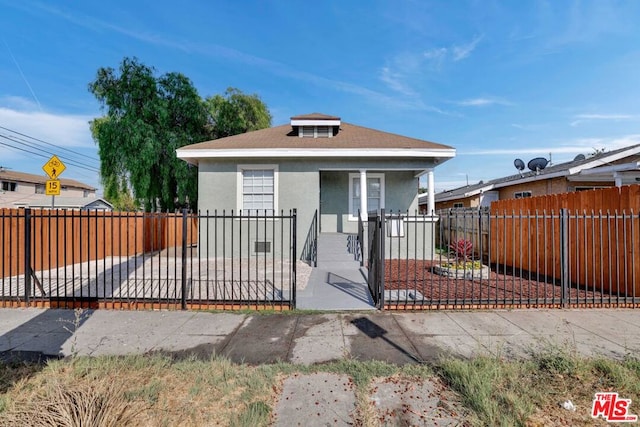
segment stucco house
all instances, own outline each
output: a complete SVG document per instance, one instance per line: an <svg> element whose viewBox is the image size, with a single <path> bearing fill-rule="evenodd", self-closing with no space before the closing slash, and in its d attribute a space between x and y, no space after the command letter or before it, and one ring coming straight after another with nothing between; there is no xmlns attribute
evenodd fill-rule
<svg viewBox="0 0 640 427"><path fill-rule="evenodd" d="M262 210L297 210L298 220L297 248L301 252L307 231L317 212L320 233L357 233L358 210L364 218L369 211L385 210L414 212L418 210L418 196L419 178L425 174L432 190L434 179L434 167L455 156L455 149L445 145L385 132L344 122L339 117L317 113L291 117L290 123L283 125L183 147L177 150L178 157L198 167L198 210L206 210L256 212ZM434 193L430 189L429 198L433 207Z"/></svg>
<svg viewBox="0 0 640 427"><path fill-rule="evenodd" d="M45 196L45 185L48 178L44 175L39 175L15 171L0 167L0 208L35 207L42 207L51 206L51 196ZM61 192L57 199L62 203L62 198L66 198L69 203L67 205L79 209L85 206L95 206L96 196L96 188L81 182L72 179L60 178ZM102 209L109 206L99 203Z"/></svg>
<svg viewBox="0 0 640 427"><path fill-rule="evenodd" d="M591 156L578 155L572 161L550 165L538 170L524 170L512 175L440 192L435 195L435 210L454 208L490 207L492 201L555 194L640 183L640 144L606 152L601 152ZM422 195L419 203L422 211L428 210L427 197Z"/></svg>

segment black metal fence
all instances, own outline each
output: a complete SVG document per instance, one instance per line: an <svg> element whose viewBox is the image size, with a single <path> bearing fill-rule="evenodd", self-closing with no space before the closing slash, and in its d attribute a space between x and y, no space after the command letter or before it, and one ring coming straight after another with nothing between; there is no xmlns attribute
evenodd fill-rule
<svg viewBox="0 0 640 427"><path fill-rule="evenodd" d="M368 216L367 227L368 237L367 250L368 254L367 259L368 274L367 281L369 289L374 303L377 308L384 309L384 303L385 264L385 221L384 210L382 210L382 215L373 214Z"/></svg>
<svg viewBox="0 0 640 427"><path fill-rule="evenodd" d="M52 210L0 210L0 234L3 243L0 250L0 306L104 307L111 308L204 308L236 309L241 308L269 308L290 309L295 307L296 291L296 210L287 213L268 211L257 213L232 212L178 213L141 213Z"/></svg>
<svg viewBox="0 0 640 427"><path fill-rule="evenodd" d="M558 212L496 213L481 209L440 211L436 216L411 215L407 212L383 214L369 221L369 285L372 292L383 296L383 308L394 309L556 307L638 307L640 303L640 216L636 214L570 212L564 209ZM383 229L382 238L375 230L379 228ZM379 237L383 244L376 241Z"/></svg>
<svg viewBox="0 0 640 427"><path fill-rule="evenodd" d="M311 224L308 231L302 253L301 259L309 264L310 266L317 267L317 256L318 234L318 211L316 210L312 219Z"/></svg>

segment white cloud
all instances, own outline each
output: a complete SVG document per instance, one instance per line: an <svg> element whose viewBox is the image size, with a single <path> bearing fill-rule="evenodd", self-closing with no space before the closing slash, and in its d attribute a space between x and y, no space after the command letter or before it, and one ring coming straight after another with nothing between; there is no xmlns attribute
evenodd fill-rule
<svg viewBox="0 0 640 427"><path fill-rule="evenodd" d="M414 95L414 91L410 89L407 85L403 83L402 78L403 77L401 73L394 72L393 73L389 67L383 67L380 74L380 78L387 86L393 90L401 93L407 95Z"/></svg>
<svg viewBox="0 0 640 427"><path fill-rule="evenodd" d="M636 120L640 120L640 115L624 114L579 114L572 117L576 120L570 121L570 126L574 127L586 122L593 121L619 121Z"/></svg>
<svg viewBox="0 0 640 427"><path fill-rule="evenodd" d="M479 98L473 98L456 102L456 104L467 107L480 107L494 105L513 105L510 102L500 98L488 97L481 97Z"/></svg>
<svg viewBox="0 0 640 427"><path fill-rule="evenodd" d="M437 70L441 69L442 65L447 57L448 49L444 47L439 48L434 48L423 52L423 57L428 60L432 68Z"/></svg>
<svg viewBox="0 0 640 427"><path fill-rule="evenodd" d="M424 59L428 60L432 68L437 69L441 68L445 61L450 60L457 62L469 57L483 38L483 34L475 37L473 40L466 44L462 45L454 45L447 47L438 47L429 49L423 52L422 55Z"/></svg>
<svg viewBox="0 0 640 427"><path fill-rule="evenodd" d="M604 120L622 120L638 118L639 117L627 114L580 114L575 116L575 118L580 119Z"/></svg>
<svg viewBox="0 0 640 427"><path fill-rule="evenodd" d="M519 155L523 156L530 155L567 154L587 154L591 152L595 149L605 148L608 152L625 147L640 144L640 134L632 134L619 137L599 138L584 138L574 139L553 145L532 148L522 147L510 147L491 149L472 149L468 150L460 149L457 150L457 155L463 156L474 155L488 155L492 156L507 155Z"/></svg>
<svg viewBox="0 0 640 427"><path fill-rule="evenodd" d="M475 49L480 41L482 40L483 36L477 36L470 42L464 45L458 46L453 46L452 51L453 61L459 61L468 57Z"/></svg>
<svg viewBox="0 0 640 427"><path fill-rule="evenodd" d="M14 108L0 107L0 126L39 139L61 146L68 147L81 147L85 148L94 147L88 123L93 117L89 116L77 115L55 114L41 111L16 109ZM17 98L12 98L12 103L20 100ZM28 106L28 101L22 104ZM2 133L7 133L4 129Z"/></svg>
<svg viewBox="0 0 640 427"><path fill-rule="evenodd" d="M57 154L68 165L64 177L78 180L100 188L99 175L94 171L100 167L97 148L91 136L88 122L95 117L84 115L64 114L42 111L38 105L32 101L24 98L10 96L0 97L0 165L18 171L37 174L43 174L41 167L51 154Z"/></svg>

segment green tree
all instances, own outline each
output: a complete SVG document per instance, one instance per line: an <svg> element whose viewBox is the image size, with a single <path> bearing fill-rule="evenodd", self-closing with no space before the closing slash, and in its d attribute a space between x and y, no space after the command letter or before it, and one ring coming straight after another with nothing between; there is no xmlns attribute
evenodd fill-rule
<svg viewBox="0 0 640 427"><path fill-rule="evenodd" d="M235 88L228 88L224 95L215 95L207 98L206 103L212 121L214 138L220 138L225 137L270 127L272 118L268 108L256 94L248 95Z"/></svg>
<svg viewBox="0 0 640 427"><path fill-rule="evenodd" d="M175 150L182 146L211 139L212 129L206 105L188 78L181 74L173 72L156 77L153 69L141 63L135 58L124 58L117 73L113 68L100 68L94 81L89 84L89 90L98 99L106 115L91 122L92 135L98 145L101 164L101 175L106 195L113 197L126 194L126 190L131 187L135 199L142 202L146 210L172 210L187 203L196 207L197 199L197 170L176 157Z"/></svg>

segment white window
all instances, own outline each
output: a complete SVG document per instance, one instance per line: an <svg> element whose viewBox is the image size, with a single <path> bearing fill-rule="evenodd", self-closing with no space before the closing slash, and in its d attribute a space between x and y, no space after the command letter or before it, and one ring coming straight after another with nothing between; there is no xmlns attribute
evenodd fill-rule
<svg viewBox="0 0 640 427"><path fill-rule="evenodd" d="M524 198L532 197L532 192L530 191L521 191L523 192L518 192L514 193L514 197L517 199Z"/></svg>
<svg viewBox="0 0 640 427"><path fill-rule="evenodd" d="M378 210L384 208L384 174L374 173L367 173L367 209L369 212ZM360 173L349 174L349 180L350 184L349 189L349 204L350 220L357 220L360 207Z"/></svg>
<svg viewBox="0 0 640 427"><path fill-rule="evenodd" d="M461 202L456 202L453 204L453 208L463 208L464 206L465 205Z"/></svg>
<svg viewBox="0 0 640 427"><path fill-rule="evenodd" d="M242 210L243 214L255 215L256 214L263 214L265 210L269 213L277 210L277 178L278 170L276 165L240 165L238 169L238 209Z"/></svg>
<svg viewBox="0 0 640 427"><path fill-rule="evenodd" d="M36 184L35 187L35 193L38 194L45 194L45 184Z"/></svg>

